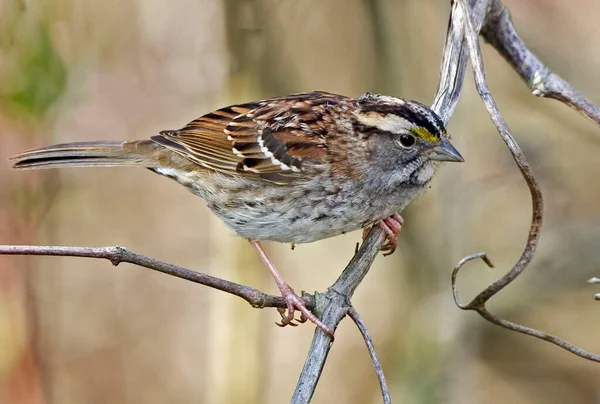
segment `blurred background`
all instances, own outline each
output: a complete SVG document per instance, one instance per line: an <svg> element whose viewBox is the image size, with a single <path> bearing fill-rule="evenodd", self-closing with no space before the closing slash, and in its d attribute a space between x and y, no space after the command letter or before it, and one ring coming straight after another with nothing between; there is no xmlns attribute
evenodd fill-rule
<svg viewBox="0 0 600 404"><path fill-rule="evenodd" d="M124 246L152 257L276 293L276 286L249 245L223 226L198 199L174 182L140 169L68 169L53 171L10 172L7 157L27 149L63 141L146 138L164 129L176 129L196 117L224 105L301 91L323 90L356 96L369 90L431 103L436 89L450 3L444 0L180 0L175 2L164 0L0 0L0 244ZM0 403L280 403L289 401L311 340L313 326L278 328L275 309L255 310L238 298L142 268L92 259L0 257ZM454 306L450 290L450 270L462 256L485 249L498 267L493 271L476 262L465 269L459 282L464 301L496 279L516 261L525 243L531 212L528 190L473 88L471 74L449 129L466 162L443 167L429 191L408 209L396 254L379 258L352 300L372 333L396 403L598 403L600 399L600 367L546 343L502 330ZM536 98L492 49L483 47L488 77L500 108L538 175L545 196L546 216L538 255L526 273L490 303L490 309L502 316L560 336L593 352L600 353L600 304L591 298L598 290L585 281L600 274L600 129L557 102ZM600 2L593 0L506 0L518 30L538 57L599 104ZM313 401L317 403L380 403L379 386L361 336L350 320L343 321ZM359 232L291 249L288 245L266 244L275 263L295 290L323 290L339 276L361 236Z"/></svg>

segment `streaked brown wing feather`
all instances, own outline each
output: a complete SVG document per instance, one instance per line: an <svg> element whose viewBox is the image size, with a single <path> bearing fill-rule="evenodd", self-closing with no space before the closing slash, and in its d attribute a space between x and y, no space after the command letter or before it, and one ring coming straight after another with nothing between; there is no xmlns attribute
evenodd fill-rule
<svg viewBox="0 0 600 404"><path fill-rule="evenodd" d="M273 99L226 107L207 114L191 122L179 131L164 131L152 139L195 163L220 172L242 174L261 177L269 181L280 182L288 182L302 173L302 163L309 160L318 162L327 156L327 133L332 124L332 119L328 107L349 100L343 96L321 92L295 94Z"/></svg>

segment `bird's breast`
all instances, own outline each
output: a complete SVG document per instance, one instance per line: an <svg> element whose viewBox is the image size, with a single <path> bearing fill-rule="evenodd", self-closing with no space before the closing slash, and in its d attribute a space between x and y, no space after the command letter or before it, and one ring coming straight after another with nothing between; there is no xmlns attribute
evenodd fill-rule
<svg viewBox="0 0 600 404"><path fill-rule="evenodd" d="M337 184L326 178L322 178L282 185L270 183L254 178L239 178L212 173L217 178L198 177L190 188L196 194L202 197L213 212L240 236L251 239L275 241L289 243L306 243L357 230L403 209L420 191L412 188L382 189L377 194L349 182Z"/></svg>

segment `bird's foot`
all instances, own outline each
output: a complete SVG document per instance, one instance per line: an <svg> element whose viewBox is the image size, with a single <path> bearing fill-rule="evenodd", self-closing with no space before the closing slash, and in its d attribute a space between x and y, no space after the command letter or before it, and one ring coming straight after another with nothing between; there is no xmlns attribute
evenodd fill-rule
<svg viewBox="0 0 600 404"><path fill-rule="evenodd" d="M380 250L384 252L383 256L388 256L394 253L396 249L398 242L398 236L404 224L404 221L400 214L395 214L381 220L377 223L384 231L386 235L386 241ZM363 241L369 233L370 228L368 228L363 231Z"/></svg>
<svg viewBox="0 0 600 404"><path fill-rule="evenodd" d="M282 327L289 325L292 326L297 326L296 322L303 323L309 320L322 330L328 335L333 338L333 332L310 311L306 306L304 302L286 282L280 288L281 293L287 305L287 309L283 308L279 308L277 309L281 316L281 322L275 324ZM295 319L295 310L301 311L301 315L299 319Z"/></svg>
<svg viewBox="0 0 600 404"><path fill-rule="evenodd" d="M270 271L280 291L282 296L286 303L287 308L278 308L281 318L281 322L276 324L281 327L289 325L294 326L298 326L294 321L303 323L309 320L322 330L322 331L333 339L333 332L310 311L306 306L304 302L286 282L277 270L259 241L255 240L248 240L252 246L256 249L264 263ZM296 310L301 312L300 319L295 320L294 315Z"/></svg>

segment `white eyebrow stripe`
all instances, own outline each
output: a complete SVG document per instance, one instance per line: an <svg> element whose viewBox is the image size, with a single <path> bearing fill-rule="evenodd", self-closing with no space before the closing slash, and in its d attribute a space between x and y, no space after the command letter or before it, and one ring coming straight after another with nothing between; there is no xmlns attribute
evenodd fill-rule
<svg viewBox="0 0 600 404"><path fill-rule="evenodd" d="M406 119L397 115L389 114L384 116L376 113L369 113L365 114L357 115L358 121L367 126L375 127L383 131L397 133L416 127L413 123Z"/></svg>

